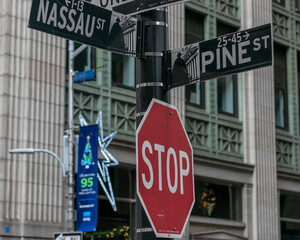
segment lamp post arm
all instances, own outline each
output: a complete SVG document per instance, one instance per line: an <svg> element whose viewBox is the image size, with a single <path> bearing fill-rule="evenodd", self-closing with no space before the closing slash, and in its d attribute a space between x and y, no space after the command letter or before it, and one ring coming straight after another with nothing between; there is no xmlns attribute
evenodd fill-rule
<svg viewBox="0 0 300 240"><path fill-rule="evenodd" d="M48 150L44 149L25 148L23 149L14 149L10 150L10 153L13 154L32 154L38 152L46 153L51 155L58 161L62 168L63 173L63 177L66 177L66 169L64 164L58 156L54 153Z"/></svg>
<svg viewBox="0 0 300 240"><path fill-rule="evenodd" d="M62 168L63 173L63 177L66 177L66 169L64 164L61 160L55 153L45 149L33 149L35 153L36 152L41 152L46 153L51 155L58 161Z"/></svg>

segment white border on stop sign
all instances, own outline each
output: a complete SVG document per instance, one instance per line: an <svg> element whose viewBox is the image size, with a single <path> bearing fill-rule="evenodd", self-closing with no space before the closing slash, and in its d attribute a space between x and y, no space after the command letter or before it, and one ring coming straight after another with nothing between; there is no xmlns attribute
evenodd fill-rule
<svg viewBox="0 0 300 240"><path fill-rule="evenodd" d="M136 131L136 180L137 194L142 204L143 208L145 211L148 219L155 233L156 237L169 238L182 238L183 234L184 233L195 202L195 197L194 176L194 168L193 149L189 139L182 121L178 110L177 110L176 106L172 105L157 99L153 98L146 111ZM187 139L191 149L192 161L191 159L192 164L192 168L193 188L193 201L190 208L181 232L180 234L162 233L158 233L151 219L144 202L139 192L139 187L138 166L138 137L137 137L143 125L146 120L149 113L154 103L157 103L172 109L176 111L185 134L186 138Z"/></svg>

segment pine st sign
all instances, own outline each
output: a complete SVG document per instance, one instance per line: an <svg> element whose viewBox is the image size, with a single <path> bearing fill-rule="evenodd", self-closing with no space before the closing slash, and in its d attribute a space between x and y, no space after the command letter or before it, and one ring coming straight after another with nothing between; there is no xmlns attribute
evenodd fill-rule
<svg viewBox="0 0 300 240"><path fill-rule="evenodd" d="M82 0L33 0L29 22L29 27L38 30L96 47L129 55L135 55L136 51L136 41L137 19L133 18L98 7Z"/></svg>
<svg viewBox="0 0 300 240"><path fill-rule="evenodd" d="M271 25L266 25L226 35L210 40L202 42L200 44L201 60L200 58L201 73L200 80L207 80L225 75L232 74L270 65L272 65L272 44Z"/></svg>
<svg viewBox="0 0 300 240"><path fill-rule="evenodd" d="M172 73L171 81L167 84L169 88L190 84L197 82L224 76L254 69L266 66L272 65L272 36L270 24L257 27L232 33L209 40L186 46L180 49L173 50L168 52L171 65Z"/></svg>

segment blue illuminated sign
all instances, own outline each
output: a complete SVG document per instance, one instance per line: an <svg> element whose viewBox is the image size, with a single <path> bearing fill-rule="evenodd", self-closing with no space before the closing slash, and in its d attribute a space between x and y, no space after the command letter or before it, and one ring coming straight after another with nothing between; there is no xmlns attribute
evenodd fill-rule
<svg viewBox="0 0 300 240"><path fill-rule="evenodd" d="M80 127L79 137L78 154L78 163L77 184L76 211L77 215L76 230L84 232L92 231L96 228L97 224L97 214L98 216L97 205L98 201L97 199L98 191L97 174L98 168L97 164L98 158L98 125L92 125L88 126Z"/></svg>

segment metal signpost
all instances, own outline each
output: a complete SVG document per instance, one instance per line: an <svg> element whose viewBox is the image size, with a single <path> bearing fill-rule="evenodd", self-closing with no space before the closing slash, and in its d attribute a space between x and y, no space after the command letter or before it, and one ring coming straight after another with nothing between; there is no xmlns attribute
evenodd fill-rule
<svg viewBox="0 0 300 240"><path fill-rule="evenodd" d="M29 23L29 27L35 29L99 48L137 57L136 62L136 120L138 132L146 132L146 137L153 127L139 127L140 122L147 125L147 119L143 119L150 104L153 98L169 103L169 90L172 88L270 65L272 64L272 36L270 24L221 36L214 39L185 46L179 49L169 50L168 45L168 29L167 8L158 8L186 0L113 0L109 1L93 0L33 0ZM193 204L194 189L187 186L187 181L192 186L192 150L187 150L188 142L183 126L180 127L183 137L176 137L177 129L169 128L169 120L165 120L165 122L161 122L165 127L159 130L160 134L174 136L166 139L164 143L149 141L138 150L137 175L138 186L137 211L137 239L150 240L160 237L181 237ZM181 215L177 216L177 210L168 210L167 201L178 200L180 207L185 209ZM187 148L181 149L175 138L182 138L181 140ZM189 192L186 203L181 203L179 199ZM57 235L56 240L78 240L66 238L62 235ZM158 201L148 201L153 195L154 188ZM141 13L137 19L122 14L136 14ZM150 156L155 150L158 156L150 160ZM71 121L69 119L70 131L74 129ZM166 178L161 173L170 170ZM72 213L72 204L69 204L68 212ZM161 209L160 202L164 202L165 209ZM167 142L173 143L178 147L169 146ZM73 82L71 70L69 81ZM69 118L73 117L72 111L69 111ZM163 121L158 113L156 119ZM162 157L166 150L167 154L163 161ZM138 134L138 148L141 141ZM71 58L74 48L70 48ZM181 222L172 222L173 218ZM72 106L71 94L69 100ZM152 215L152 211L159 211ZM141 166L143 171L139 172ZM169 112L173 110L163 110ZM164 118L169 119L169 115ZM72 191L68 194L72 196ZM70 202L74 201L70 197ZM151 187L155 184L156 188Z"/></svg>
<svg viewBox="0 0 300 240"><path fill-rule="evenodd" d="M147 109L153 98L169 102L169 91L164 89L164 84L165 76L163 67L165 64L163 54L168 48L168 17L167 8L163 8L148 12L142 14L140 17L145 21L143 31L143 36L145 40L142 46L142 53L140 58L136 59L136 124L137 128L142 120ZM139 198L137 196L136 211L136 229L137 233L136 240L150 240L157 239ZM145 55L145 58L141 57Z"/></svg>

